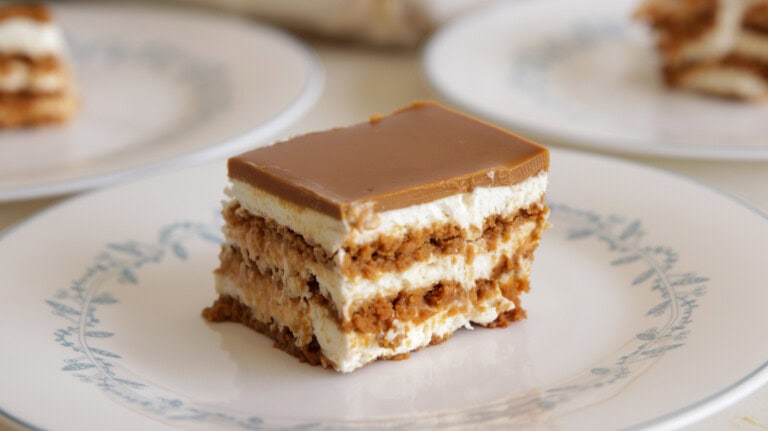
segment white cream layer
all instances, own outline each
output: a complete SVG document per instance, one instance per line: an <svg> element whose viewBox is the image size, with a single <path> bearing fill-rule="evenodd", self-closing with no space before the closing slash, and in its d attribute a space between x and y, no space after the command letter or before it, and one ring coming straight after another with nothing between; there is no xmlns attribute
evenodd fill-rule
<svg viewBox="0 0 768 431"><path fill-rule="evenodd" d="M49 55L61 55L64 48L64 41L63 36L59 28L51 22L41 22L27 18L20 17L18 18L10 18L0 21L0 52L5 53L15 53L28 55L31 57L39 57Z"/></svg>
<svg viewBox="0 0 768 431"><path fill-rule="evenodd" d="M702 67L685 73L680 79L680 87L700 92L745 99L758 99L768 96L768 83L759 75L741 68L715 67Z"/></svg>
<svg viewBox="0 0 768 431"><path fill-rule="evenodd" d="M768 37L760 33L742 28L742 21L746 12L757 0L719 0L718 9L713 27L698 37L684 43L678 51L674 53L673 62L701 62L714 61L730 53L735 53L762 61L768 62ZM676 7L674 4L669 7Z"/></svg>
<svg viewBox="0 0 768 431"><path fill-rule="evenodd" d="M741 28L741 24L745 11L757 0L719 0L715 21L712 29L696 39L686 44L679 52L679 60L686 62L714 60L721 57L731 51L735 43Z"/></svg>
<svg viewBox="0 0 768 431"><path fill-rule="evenodd" d="M36 72L32 72L29 65L20 61L14 61L9 64L7 69L0 74L0 91L11 92L28 91L38 93L50 93L62 90L66 84L66 79L61 71Z"/></svg>
<svg viewBox="0 0 768 431"><path fill-rule="evenodd" d="M715 61L728 54L736 54L764 62L768 62L768 37L758 32L747 30L736 30L732 37L720 39L728 42L726 43L718 42L718 38L710 33L700 38L687 43L681 48L678 54L677 60L683 62L698 62Z"/></svg>
<svg viewBox="0 0 768 431"><path fill-rule="evenodd" d="M388 357L409 352L430 344L433 338L443 338L463 327L471 329L471 323L488 324L494 321L501 313L515 309L514 303L499 295L489 299L484 303L465 314L455 314L447 317L445 312L438 313L419 324L413 324L409 322L393 321L393 328L382 336L391 343L402 336L394 348L379 346L373 335L350 332L342 332L328 308L309 303L309 314L313 330L313 334L301 333L301 330L293 329L294 335L300 343L306 343L315 335L324 355L335 364L338 371L349 372L381 357ZM255 304L232 283L226 279L221 279L217 285L219 293L234 297L253 309Z"/></svg>
<svg viewBox="0 0 768 431"><path fill-rule="evenodd" d="M747 30L742 30L739 33L735 41L732 52L741 56L748 57L763 62L768 63L768 36L758 32Z"/></svg>
<svg viewBox="0 0 768 431"><path fill-rule="evenodd" d="M325 309L313 306L311 312L316 337L325 356L335 364L338 371L350 372L381 357L389 357L410 352L429 345L433 338L443 339L462 327L471 329L471 323L487 324L495 320L499 314L494 306L493 301L503 302L508 307L507 311L515 308L515 304L500 296L489 301L487 306L472 313L447 316L442 311L417 325L407 322L395 321L392 329L384 335L385 339L396 340L399 335L404 335L394 348L383 347L370 340L370 336L341 332L337 324L330 320Z"/></svg>
<svg viewBox="0 0 768 431"><path fill-rule="evenodd" d="M322 294L332 300L336 308L348 319L355 305L379 296L386 297L393 296L400 292L432 286L441 281L458 282L467 289L473 288L477 279L490 279L493 272L504 256L514 256L516 251L536 227L537 221L533 220L523 224L505 241L498 241L496 250L488 252L482 243L470 244L475 257L468 263L463 255L433 255L422 261L414 263L403 272L384 272L378 277L371 279L359 276L350 279L344 276L337 267L330 268L317 262L307 261L302 269L293 267L286 260L279 262L268 261L257 256L248 256L262 273L270 273L280 277L284 287L291 296L303 296L307 279L314 277L317 281ZM527 272L527 265L523 262L518 262Z"/></svg>
<svg viewBox="0 0 768 431"><path fill-rule="evenodd" d="M375 279L360 277L351 280L336 274L329 274L329 279L324 279L325 274L316 276L320 285L328 288L328 294L333 300L339 310L343 310L344 316L348 318L354 304L379 296L387 297L402 292L434 285L441 281L451 281L460 283L466 289L473 288L477 279L489 279L496 267L504 256L513 256L522 240L527 237L536 226L536 221L531 221L521 227L509 241L499 244L496 250L489 252L475 245L475 256L471 263L466 262L463 256L446 256L434 255L424 261L415 263L403 272L388 272Z"/></svg>
<svg viewBox="0 0 768 431"><path fill-rule="evenodd" d="M543 171L515 185L495 187L479 187L471 192L455 195L418 205L373 214L371 219L359 224L361 228L355 228L348 223L310 209L304 208L258 189L244 182L233 180L226 193L253 214L274 220L301 235L311 244L319 245L332 255L337 254L345 242L360 244L372 241L382 235L399 236L409 229L429 228L434 224L455 224L469 232L481 233L484 220L491 215L509 216L540 201L545 193L549 172Z"/></svg>

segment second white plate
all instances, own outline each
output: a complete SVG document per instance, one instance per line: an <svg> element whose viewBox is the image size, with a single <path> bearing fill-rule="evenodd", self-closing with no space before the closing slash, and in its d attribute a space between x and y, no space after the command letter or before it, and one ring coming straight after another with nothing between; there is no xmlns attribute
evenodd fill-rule
<svg viewBox="0 0 768 431"><path fill-rule="evenodd" d="M768 104L741 103L670 91L661 85L651 39L640 24L632 22L631 14L637 0L601 1L538 0L531 1L497 2L444 28L430 42L425 53L425 68L430 81L441 94L464 109L523 133L529 133L586 148L625 153L708 159L768 160Z"/></svg>
<svg viewBox="0 0 768 431"><path fill-rule="evenodd" d="M88 4L56 5L55 14L69 39L80 92L81 109L69 125L0 132L0 201L28 198L71 192L115 182L146 172L228 156L271 140L301 117L316 101L322 88L323 74L319 63L305 46L282 32L261 24L222 15L170 7Z"/></svg>

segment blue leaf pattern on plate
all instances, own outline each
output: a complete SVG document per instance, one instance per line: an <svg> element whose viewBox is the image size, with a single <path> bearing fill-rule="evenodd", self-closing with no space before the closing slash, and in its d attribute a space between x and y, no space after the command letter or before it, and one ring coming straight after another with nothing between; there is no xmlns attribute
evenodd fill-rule
<svg viewBox="0 0 768 431"><path fill-rule="evenodd" d="M628 220L616 215L604 216L559 204L550 204L553 222L567 241L598 241L617 256L607 263L613 266L637 266L639 270L628 288L637 289L644 286L658 295L659 301L645 314L655 324L633 336L621 350L594 367L554 387L513 395L488 404L455 411L381 420L309 422L290 422L245 414L227 413L197 406L194 402L154 387L136 377L117 375L115 362L121 355L90 344L119 335L99 328L96 313L101 307L118 305L117 291L102 291L108 280L122 281L127 289L140 282L140 268L151 263L159 263L171 256L186 262L190 250L183 245L194 238L216 244L224 240L219 233L220 221L210 224L187 222L177 222L160 229L156 244L131 241L109 243L78 280L73 281L69 289L57 291L55 297L45 302L66 324L54 332L54 341L76 354L66 360L61 370L71 373L85 383L94 384L110 395L160 420L188 424L212 424L250 430L351 430L355 429L382 430L428 429L503 424L505 429L528 429L552 418L559 410L577 402L579 396L589 393L601 398L613 396L631 384L629 376L644 371L665 354L684 346L697 298L706 293L707 278L694 272L679 272L674 269L678 255L668 247L644 245L645 233L641 220Z"/></svg>

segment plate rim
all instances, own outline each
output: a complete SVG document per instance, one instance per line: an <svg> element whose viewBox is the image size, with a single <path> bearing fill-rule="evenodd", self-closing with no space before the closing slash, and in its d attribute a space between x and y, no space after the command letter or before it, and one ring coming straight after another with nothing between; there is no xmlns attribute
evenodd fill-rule
<svg viewBox="0 0 768 431"><path fill-rule="evenodd" d="M768 385L768 358L754 369L750 370L741 378L712 393L706 395L698 400L677 409L621 429L628 430L665 430L676 429L691 425L723 410L737 403L764 386ZM689 176L650 165L613 156L572 149L549 149L558 154L558 158L574 157L619 164L650 172L654 175L660 175L675 181L681 181L726 199L734 205L759 217L764 222L768 222L768 212L747 200L739 196ZM152 176L139 178L117 185L93 190L64 199L17 222L0 231L0 244L7 237L54 212L83 200L87 200L97 195L113 193L115 189L129 188L140 182L147 182L153 180ZM19 417L0 406L0 425L4 419L13 425L34 430L43 430L27 419ZM188 167L181 170L159 174L160 175L176 175L180 172L197 168ZM211 162L197 167L211 166L221 162Z"/></svg>
<svg viewBox="0 0 768 431"><path fill-rule="evenodd" d="M522 135L529 135L544 141L556 143L558 147L566 147L576 150L590 150L613 155L653 156L672 159L724 161L753 161L768 160L768 148L720 147L710 147L666 146L653 139L647 140L629 136L622 138L596 138L585 133L554 132L536 124L532 125L523 119L502 115L492 109L470 100L466 100L438 79L439 71L435 60L439 47L455 32L460 31L496 12L527 8L545 8L560 4L572 5L566 0L520 0L516 2L492 2L451 21L437 30L427 41L422 51L421 62L424 73L430 86L443 98L452 104L476 115L512 129Z"/></svg>
<svg viewBox="0 0 768 431"><path fill-rule="evenodd" d="M113 169L103 173L88 174L60 181L50 180L19 187L0 188L0 203L9 203L40 198L58 196L118 184L126 180L137 178L167 169L188 167L229 156L274 138L300 120L319 100L325 84L325 70L317 53L296 36L276 26L257 19L250 19L232 14L218 13L213 12L209 13L176 5L146 5L106 3L90 4L76 2L54 5L54 11L63 9L92 11L97 9L101 13L119 13L125 11L138 11L142 13L176 13L180 20L189 17L206 17L213 21L226 21L244 28L272 35L300 54L307 69L307 77L297 95L280 111L273 115L263 124L247 127L242 130L234 131L227 137L198 149L194 149L150 160L131 166Z"/></svg>

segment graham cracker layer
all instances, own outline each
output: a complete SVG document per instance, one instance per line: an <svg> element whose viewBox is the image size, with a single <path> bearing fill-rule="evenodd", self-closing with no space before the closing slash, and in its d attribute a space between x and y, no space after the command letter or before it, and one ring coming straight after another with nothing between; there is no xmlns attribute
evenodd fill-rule
<svg viewBox="0 0 768 431"><path fill-rule="evenodd" d="M657 48L666 62L675 62L677 54L686 44L699 40L715 29L717 20L721 9L718 0L679 0L661 3L657 2L645 2L636 10L634 15L638 19L646 22L654 31L657 37ZM768 2L760 2L752 5L745 10L741 22L741 28L763 33L768 32Z"/></svg>
<svg viewBox="0 0 768 431"><path fill-rule="evenodd" d="M715 26L717 14L717 0L683 0L676 2L668 2L661 4L653 2L643 3L635 12L635 17L646 22L653 28L657 35L657 48L664 58L673 58L678 51L687 43L702 37Z"/></svg>
<svg viewBox="0 0 768 431"><path fill-rule="evenodd" d="M536 244L531 244L518 252L518 256L529 255L523 260L515 257L502 259L489 279L477 279L472 287L468 288L455 281L445 280L430 286L404 291L388 297L379 296L361 301L354 305L350 320L341 322L343 329L363 333L382 333L391 329L395 321L412 323L418 325L440 312L446 317L466 313L489 306L496 298L503 297L515 304L514 309L510 310L507 302L498 303L496 311L499 315L512 312L515 317L511 320L518 320L525 317L525 312L521 306L519 295L530 290L527 268L523 269L519 263L524 261L528 263ZM487 326L495 327L506 326L504 322L496 321Z"/></svg>
<svg viewBox="0 0 768 431"><path fill-rule="evenodd" d="M344 245L345 255L340 270L345 277L352 278L360 276L373 280L383 272L401 272L418 262L423 261L434 255L456 255L471 263L475 250L469 247L469 242L475 236L456 225L450 224L439 224L427 228L408 231L405 235L396 237L382 236L375 241L359 245L351 244ZM287 261L290 268L304 268L309 261L328 267L333 267L332 256L320 246L310 244L300 235L274 221L250 213L236 201L224 208L225 234L229 241L239 246L253 260L263 259L269 262ZM494 251L499 241L507 241L514 231L523 224L535 221L537 227L532 234L537 240L546 226L547 209L543 204L537 203L511 216L504 217L496 215L486 218L480 238L473 242L485 245L485 250Z"/></svg>
<svg viewBox="0 0 768 431"><path fill-rule="evenodd" d="M538 237L546 224L547 209L543 204L537 203L510 216L493 215L486 218L480 238L472 241L473 235L456 225L449 224L435 225L425 229L410 230L405 236L397 237L381 236L376 242L347 246L342 271L345 276L353 277L359 274L371 279L381 272L402 272L414 263L423 261L433 255L462 255L467 262L471 262L473 258L472 252L469 246L471 242L484 244L487 251L494 251L499 241L507 241L515 230L525 223L535 221L537 228L533 235Z"/></svg>
<svg viewBox="0 0 768 431"><path fill-rule="evenodd" d="M2 5L0 8L0 22L10 19L20 18L24 18L43 23L52 22L52 16L48 8L44 4L28 3L21 3L19 4L14 4Z"/></svg>
<svg viewBox="0 0 768 431"><path fill-rule="evenodd" d="M665 82L670 85L677 85L685 74L689 73L698 69L703 69L707 68L712 69L716 68L723 69L739 69L753 74L760 77L768 83L768 63L751 58L735 54L731 54L715 61L707 62L701 62L693 64L679 65L668 65L664 67L664 74Z"/></svg>
<svg viewBox="0 0 768 431"><path fill-rule="evenodd" d="M746 99L751 100L768 98L768 63L737 55L729 55L716 61L704 62L681 65L668 65L662 68L664 81L667 86L675 88L686 88L691 90L738 100ZM729 87L710 88L701 84L692 84L702 75L719 73L745 80L755 81L753 85L758 85L762 82L763 91L759 87L751 89L747 94L745 89L735 83Z"/></svg>
<svg viewBox="0 0 768 431"><path fill-rule="evenodd" d="M49 72L63 70L64 66L58 56L52 55L46 55L38 57L32 57L28 55L17 53L6 53L0 52L0 75L8 71L9 68L15 63L19 63L23 64L33 72Z"/></svg>
<svg viewBox="0 0 768 431"><path fill-rule="evenodd" d="M73 91L68 90L57 93L49 94L32 94L22 93L18 94L0 93L0 127L32 126L50 123L62 123L68 121L77 109L77 100Z"/></svg>
<svg viewBox="0 0 768 431"><path fill-rule="evenodd" d="M284 327L273 321L266 323L254 318L251 309L236 298L226 295L220 295L215 301L213 305L204 309L202 313L203 318L211 322L232 322L242 324L271 338L274 342L274 347L282 350L297 358L301 361L315 366L319 365L325 368L338 368L323 353L315 337L307 344L301 345L289 329ZM383 356L378 359L391 360L401 360L408 359L411 354L425 347L442 343L450 338L452 333L441 337L433 336L427 346L423 346L401 354ZM513 319L513 313L506 313L510 315L500 316L499 320Z"/></svg>
<svg viewBox="0 0 768 431"><path fill-rule="evenodd" d="M395 321L418 325L439 313L445 317L470 313L490 307L498 314L508 313L513 303L517 320L525 316L519 300L520 294L529 290L528 269L537 242L531 241L519 249L515 256L505 257L497 264L489 278L475 280L472 286L463 286L458 281L442 280L432 285L402 291L389 297L379 295L355 302L348 320L336 308L331 300L323 295L313 278L305 279L303 289L286 290L281 279L268 272L264 273L253 263L246 260L241 252L232 246L223 246L220 256L221 266L215 272L218 284L226 284L226 288L218 289L221 293L234 291L253 307L253 317L262 322L275 321L288 328L300 342L307 343L314 330L309 307L319 307L325 310L324 314L344 332L354 332L362 334L377 334L392 330ZM505 326L496 322L491 326Z"/></svg>
<svg viewBox="0 0 768 431"><path fill-rule="evenodd" d="M754 5L747 10L742 24L744 28L763 33L768 33L768 2L763 2Z"/></svg>
<svg viewBox="0 0 768 431"><path fill-rule="evenodd" d="M287 291L280 278L269 272L262 272L250 262L244 259L241 253L233 247L222 246L220 257L220 266L214 273L219 293L230 293L235 290L241 298L253 308L253 318L263 322L274 321L289 329L301 345L309 343L313 333L309 300L315 294L310 292L306 280L301 291L293 293Z"/></svg>

